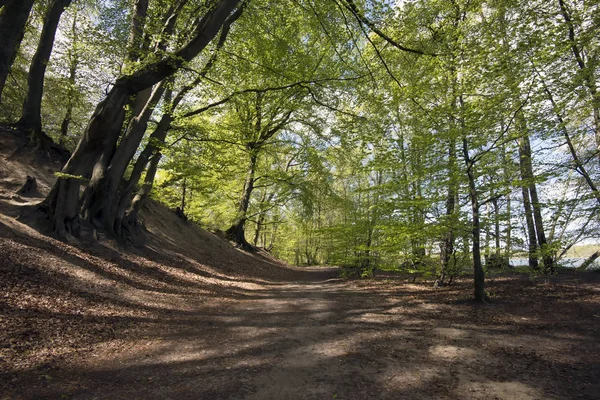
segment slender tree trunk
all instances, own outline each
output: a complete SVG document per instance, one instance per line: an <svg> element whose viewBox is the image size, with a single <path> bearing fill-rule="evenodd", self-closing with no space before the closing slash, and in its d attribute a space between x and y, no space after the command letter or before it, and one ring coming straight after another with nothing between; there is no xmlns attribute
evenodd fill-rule
<svg viewBox="0 0 600 400"><path fill-rule="evenodd" d="M523 132L523 137L519 141L519 160L520 164L521 186L527 230L528 242L528 259L529 267L534 270L538 270L539 268L537 253L538 243L530 195L530 179L534 179L528 173L528 165L527 161L529 156L526 150L527 147L524 141L526 135L528 139L527 133ZM531 160L529 158L529 166Z"/></svg>
<svg viewBox="0 0 600 400"><path fill-rule="evenodd" d="M472 250L474 273L474 300L484 303L486 301L485 284L485 273L482 265L480 243L480 208L477 193L472 161L469 155L467 138L463 137L463 153L465 160L469 185L469 195L472 211Z"/></svg>
<svg viewBox="0 0 600 400"><path fill-rule="evenodd" d="M134 224L138 219L138 215L145 200L149 195L152 189L159 162L162 156L160 151L156 151L149 164L143 184L138 192L133 199L126 213L126 219Z"/></svg>
<svg viewBox="0 0 600 400"><path fill-rule="evenodd" d="M600 257L600 251L596 251L591 255L578 267L577 266L577 270L582 271L583 271L587 270L590 265L592 265L597 258Z"/></svg>
<svg viewBox="0 0 600 400"><path fill-rule="evenodd" d="M227 231L228 236L236 243L241 246L247 246L247 242L245 236L245 225L247 214L249 208L251 196L254 188L256 167L257 167L258 155L258 149L251 147L250 160L243 191L240 199L238 203L237 217L236 221Z"/></svg>
<svg viewBox="0 0 600 400"><path fill-rule="evenodd" d="M188 178L184 177L182 185L182 195L180 208L183 214L185 214L187 187L187 179Z"/></svg>
<svg viewBox="0 0 600 400"><path fill-rule="evenodd" d="M132 15L127 47L127 62L132 63L140 59L143 45L143 33L147 14L148 4L148 0L134 0Z"/></svg>
<svg viewBox="0 0 600 400"><path fill-rule="evenodd" d="M596 145L597 150L600 150L600 94L597 87L595 76L596 71L588 66L585 57L585 53L576 36L574 23L566 3L564 0L558 0L560 11L567 26L569 35L569 41L571 45L571 50L584 79L590 95L593 114Z"/></svg>
<svg viewBox="0 0 600 400"><path fill-rule="evenodd" d="M69 127L71 122L74 105L74 100L76 89L76 81L77 69L79 62L79 57L76 44L77 30L77 12L75 11L71 28L71 32L73 43L68 53L69 63L69 77L68 79L69 85L67 103L67 110L64 118L61 124L61 131L60 144L62 145L68 135Z"/></svg>
<svg viewBox="0 0 600 400"><path fill-rule="evenodd" d="M498 257L500 254L500 241L501 237L500 230L500 220L498 199L494 198L492 201L494 216L494 225L495 247L495 253Z"/></svg>
<svg viewBox="0 0 600 400"><path fill-rule="evenodd" d="M165 113L161 119L158 126L150 136L148 143L135 162L129 179L124 183L119 196L117 213L115 220L115 233L120 236L123 230L124 224L130 224L135 222L125 217L127 210L130 206L133 197L134 191L152 155L159 151L161 144L163 144L170 128L172 117L170 113Z"/></svg>
<svg viewBox="0 0 600 400"><path fill-rule="evenodd" d="M119 78L107 96L96 108L81 140L43 204L58 234L65 234L65 224L78 216L78 197L80 181L73 176L79 175L88 177L93 167L101 156L109 156L114 150L124 118L124 107L131 96L157 83L172 74L202 51L214 37L227 18L238 4L240 0L219 0L199 21L190 41L179 50L157 62L147 65L130 75Z"/></svg>
<svg viewBox="0 0 600 400"><path fill-rule="evenodd" d="M2 94L8 76L25 32L25 28L34 0L10 0L6 2L0 12L0 105L2 98Z"/></svg>
<svg viewBox="0 0 600 400"><path fill-rule="evenodd" d="M519 148L522 170L522 177L526 186L530 196L537 243L542 251L542 257L544 265L544 271L548 273L553 273L554 269L553 256L549 253L547 241L545 235L542 216L541 207L538 196L532 164L532 157L529 137L527 133L527 129L525 125L524 117L522 115L519 117L522 128L523 134L519 141Z"/></svg>
<svg viewBox="0 0 600 400"><path fill-rule="evenodd" d="M464 114L464 101L462 95L459 98L461 114L460 120L461 128L463 135L462 141L463 157L465 161L466 170L469 184L469 195L472 211L472 251L474 274L474 299L478 302L485 303L487 297L485 290L485 273L482 265L480 243L481 228L480 223L480 207L477 193L474 167L474 163L469 154L468 140L466 134L466 130Z"/></svg>
<svg viewBox="0 0 600 400"><path fill-rule="evenodd" d="M535 270L539 269L537 254L537 237L534 224L530 198L529 193L527 186L523 183L521 188L522 192L526 222L527 229L528 245L528 264L531 269Z"/></svg>
<svg viewBox="0 0 600 400"><path fill-rule="evenodd" d="M512 208L511 195L509 191L506 196L507 205L506 206L506 218L505 241L506 246L505 249L505 258L510 265L510 261L512 246L512 222L511 224ZM507 156L506 151L506 144L502 148L502 157L504 168L503 174L504 184L506 188L511 188L511 180L509 171L509 167L511 164ZM504 125L500 128L504 131Z"/></svg>
<svg viewBox="0 0 600 400"><path fill-rule="evenodd" d="M445 279L449 271L448 271L451 258L454 251L455 234L454 230L454 226L456 214L456 203L457 189L455 173L456 175L456 141L453 139L448 142L448 154L449 158L448 163L448 186L446 200L446 222L447 224L445 237L442 242L441 251L441 258L442 266L440 275L438 278L438 286L445 286Z"/></svg>
<svg viewBox="0 0 600 400"><path fill-rule="evenodd" d="M41 105L43 92L46 67L49 61L53 47L56 33L61 16L64 11L70 4L72 0L52 0L44 18L44 22L38 46L32 60L28 76L28 91L23 105L21 117L17 124L25 130L33 133L36 139L42 139Z"/></svg>

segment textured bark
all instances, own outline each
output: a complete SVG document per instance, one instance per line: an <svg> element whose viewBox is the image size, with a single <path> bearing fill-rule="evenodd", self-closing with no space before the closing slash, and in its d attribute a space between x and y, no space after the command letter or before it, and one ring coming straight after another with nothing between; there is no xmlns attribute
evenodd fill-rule
<svg viewBox="0 0 600 400"><path fill-rule="evenodd" d="M113 87L106 98L97 106L77 147L61 171L62 176L56 181L42 206L46 210L56 232L61 235L67 232L76 233L70 226L74 224L78 218L79 206L79 190L83 180L88 179L93 172L97 175L104 171L96 171L94 166L98 160L102 158L107 159L111 155L124 119L125 114L124 107L129 97L129 90L126 86L124 80L119 80Z"/></svg>
<svg viewBox="0 0 600 400"><path fill-rule="evenodd" d="M101 218L105 230L110 234L114 234L115 224L118 208L118 202L117 191L130 160L132 159L146 130L148 122L156 104L164 92L164 86L161 84L156 87L146 105L140 114L131 119L126 131L121 139L117 148L106 166L106 171L97 175L91 180L86 190L82 207L85 217L89 219ZM96 167L103 168L103 164Z"/></svg>
<svg viewBox="0 0 600 400"><path fill-rule="evenodd" d="M127 61L131 63L135 62L140 58L143 40L143 31L144 29L148 6L148 0L134 0L132 15L132 19L129 34L127 48Z"/></svg>
<svg viewBox="0 0 600 400"><path fill-rule="evenodd" d="M33 132L34 137L38 137L42 133L41 110L41 106L46 68L52 52L56 33L61 16L67 6L69 6L72 0L52 0L45 16L42 30L39 42L31 63L28 78L28 91L24 102L20 120L16 123L27 131Z"/></svg>
<svg viewBox="0 0 600 400"><path fill-rule="evenodd" d="M16 56L19 47L24 36L25 28L34 0L8 0L0 11L0 104L2 99L2 93L9 73Z"/></svg>
<svg viewBox="0 0 600 400"><path fill-rule="evenodd" d="M195 29L191 40L172 56L167 56L158 62L150 64L132 74L119 78L105 99L99 104L94 112L79 144L62 171L64 174L88 176L99 159L103 157L102 164L106 164L114 150L124 118L124 107L132 95L152 86L172 74L185 63L189 61L202 51L215 36L227 18L238 4L240 0L219 0L200 20ZM65 233L65 227L78 217L78 193L81 182L72 176L63 176L57 180L43 205L59 235ZM101 167L99 173L103 172Z"/></svg>

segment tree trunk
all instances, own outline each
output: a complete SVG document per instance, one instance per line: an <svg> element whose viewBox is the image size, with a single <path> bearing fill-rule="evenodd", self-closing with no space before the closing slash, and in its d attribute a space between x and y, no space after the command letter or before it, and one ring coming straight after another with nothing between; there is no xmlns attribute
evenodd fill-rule
<svg viewBox="0 0 600 400"><path fill-rule="evenodd" d="M521 186L527 230L528 242L528 263L530 268L537 271L539 268L537 253L538 244L530 196L530 186L527 168L527 154L525 150L525 146L522 137L519 141L519 158L521 179L522 181ZM522 134L527 135L527 132Z"/></svg>
<svg viewBox="0 0 600 400"><path fill-rule="evenodd" d="M482 265L480 243L480 226L479 205L473 168L473 163L469 156L467 137L463 137L463 153L466 165L469 184L469 195L472 211L472 250L474 273L474 299L479 302L485 303L486 299L485 286L485 273Z"/></svg>
<svg viewBox="0 0 600 400"><path fill-rule="evenodd" d="M85 218L90 220L101 217L104 228L111 235L115 235L115 222L118 211L118 201L117 192L124 174L130 161L133 157L146 130L148 122L156 104L164 92L164 87L161 83L155 89L143 110L137 115L132 118L116 150L109 160L100 159L94 169L106 169L103 173L95 175L90 182L84 194L82 212Z"/></svg>
<svg viewBox="0 0 600 400"><path fill-rule="evenodd" d="M159 150L157 151L152 158L148 167L144 181L144 183L133 199L126 213L126 220L131 224L135 224L137 221L139 212L145 200L149 195L152 189L159 162L162 156ZM125 227L124 223L123 227Z"/></svg>
<svg viewBox="0 0 600 400"><path fill-rule="evenodd" d="M492 201L493 208L494 214L494 224L495 246L495 251L496 255L500 256L500 224L499 207L498 200L499 199L495 198Z"/></svg>
<svg viewBox="0 0 600 400"><path fill-rule="evenodd" d="M448 272L451 257L454 252L454 247L455 235L454 228L456 205L455 201L457 193L456 180L455 175L456 171L456 143L454 139L449 141L448 148L448 154L449 158L448 163L448 186L446 200L446 233L441 245L441 259L442 267L438 278L439 286L445 286L445 279Z"/></svg>
<svg viewBox="0 0 600 400"><path fill-rule="evenodd" d="M505 251L505 257L510 265L511 250L512 244L512 226L511 222L512 208L511 196L510 191L506 195L506 202L507 200L506 210L507 218L506 216L505 243L506 244ZM506 145L501 146L502 153L502 157L504 168L503 175L504 184L507 188L511 188L511 180L509 170L510 163L508 158L506 154ZM502 131L504 131L504 125L502 125Z"/></svg>
<svg viewBox="0 0 600 400"><path fill-rule="evenodd" d="M521 168L522 178L530 196L537 243L542 251L543 262L544 266L544 272L549 273L553 273L554 269L553 257L549 252L544 230L541 208L538 197L532 165L532 157L529 137L523 115L519 117L523 135L519 140L519 149L521 164Z"/></svg>
<svg viewBox="0 0 600 400"><path fill-rule="evenodd" d="M96 162L104 154L108 157L114 150L124 118L124 107L131 96L157 83L172 74L184 64L199 54L214 37L226 19L241 0L219 0L199 21L194 31L192 39L181 49L157 62L147 65L130 75L119 78L107 96L96 108L79 144L62 171L62 175L56 182L43 204L58 234L66 233L65 226L78 216L78 197L80 182L72 176L88 176Z"/></svg>
<svg viewBox="0 0 600 400"><path fill-rule="evenodd" d="M258 155L258 151L259 150L250 145L250 161L242 195L238 204L238 213L237 218L233 225L226 231L229 237L238 245L248 247L244 232L246 219L252 193L254 188L256 167L257 167Z"/></svg>
<svg viewBox="0 0 600 400"><path fill-rule="evenodd" d="M120 236L124 223L133 223L128 217L126 222L124 218L132 200L134 191L149 161L153 154L160 150L160 145L163 144L169 130L172 119L171 114L165 113L154 132L150 136L148 143L144 149L137 158L130 176L126 183L124 183L119 196L117 213L115 219L115 233Z"/></svg>
<svg viewBox="0 0 600 400"><path fill-rule="evenodd" d="M64 11L70 4L72 0L52 0L48 7L37 49L32 60L28 76L28 91L23 105L21 117L17 124L25 130L33 133L35 139L41 139L42 128L41 115L41 106L46 68L52 52L56 33L61 16Z"/></svg>
<svg viewBox="0 0 600 400"><path fill-rule="evenodd" d="M61 124L61 131L60 144L63 145L66 138L67 138L72 116L72 112L74 107L74 102L76 81L77 69L79 62L79 57L76 46L77 28L77 13L75 12L71 28L71 32L73 39L73 43L69 51L69 76L68 80L69 84L67 104L67 110L64 118Z"/></svg>
<svg viewBox="0 0 600 400"><path fill-rule="evenodd" d="M128 63L133 63L140 59L143 40L143 31L144 29L148 6L148 0L134 0L132 15L127 47L127 59Z"/></svg>
<svg viewBox="0 0 600 400"><path fill-rule="evenodd" d="M25 28L34 0L12 0L6 2L0 12L0 49L0 105L2 98L2 93L8 76L25 32Z"/></svg>
<svg viewBox="0 0 600 400"><path fill-rule="evenodd" d="M591 255L578 267L577 268L578 271L583 271L587 270L590 265L592 265L597 258L600 257L600 250L595 252Z"/></svg>
<svg viewBox="0 0 600 400"><path fill-rule="evenodd" d="M567 26L569 34L569 41L571 45L571 50L581 72L590 95L593 114L596 145L596 149L600 151L600 94L598 91L595 76L596 71L586 63L586 53L584 48L579 44L576 36L574 22L569 10L564 0L558 0L560 11Z"/></svg>

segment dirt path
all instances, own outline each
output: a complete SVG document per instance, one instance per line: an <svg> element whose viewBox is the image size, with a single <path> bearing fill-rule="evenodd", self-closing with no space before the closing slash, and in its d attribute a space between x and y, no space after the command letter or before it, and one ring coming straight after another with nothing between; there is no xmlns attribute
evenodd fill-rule
<svg viewBox="0 0 600 400"><path fill-rule="evenodd" d="M188 297L189 307L184 311L174 310L155 322L141 337L98 344L91 353L74 360L67 360L40 376L20 377L28 385L19 396L15 390L6 398L131 399L414 399L533 399L598 398L598 325L590 326L585 320L596 308L581 308L572 321L562 314L544 321L530 309L524 314L508 303L482 307L456 300L453 296L465 290L464 285L444 292L433 292L428 287L387 282L346 282L333 278L335 270L316 269L304 274L301 282L263 284L220 298ZM598 288L597 283L586 289L576 288L579 297L588 289L594 293ZM434 293L441 293L448 301L441 301Z"/></svg>

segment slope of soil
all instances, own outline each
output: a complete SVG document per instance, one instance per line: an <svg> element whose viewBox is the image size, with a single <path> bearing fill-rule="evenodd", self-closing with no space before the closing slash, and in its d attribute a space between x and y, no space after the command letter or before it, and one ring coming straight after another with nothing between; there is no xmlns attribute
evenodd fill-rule
<svg viewBox="0 0 600 400"><path fill-rule="evenodd" d="M367 281L338 280L335 268L295 268L284 265L266 254L251 255L232 247L228 242L177 218L174 213L152 202L142 212L146 229L143 244L120 247L107 239L60 242L18 221L19 205L35 203L41 199L13 195L28 174L37 177L42 195L52 182L52 167L13 151L21 139L7 132L0 140L0 399L506 399L600 399L600 273L563 274L550 284L521 274L492 279L488 286L495 303L480 307L469 302L471 283L463 279L450 288L436 289L425 283L409 284L399 276L383 276Z"/></svg>

